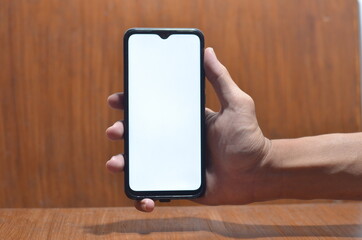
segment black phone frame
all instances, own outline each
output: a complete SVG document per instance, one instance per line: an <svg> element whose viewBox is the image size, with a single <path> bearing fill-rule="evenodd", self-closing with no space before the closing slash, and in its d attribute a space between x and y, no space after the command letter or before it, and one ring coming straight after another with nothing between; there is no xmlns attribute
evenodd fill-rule
<svg viewBox="0 0 362 240"><path fill-rule="evenodd" d="M124 172L124 181L125 193L130 199L139 200L146 198L149 198L154 200L167 201L173 199L193 199L202 196L205 190L206 184L205 175L206 143L205 112L205 84L204 61L204 35L199 29L193 28L131 28L125 32L123 41L124 53L124 123L125 127L124 136L124 157L125 161ZM174 34L192 34L198 36L200 40L200 97L201 107L200 105L201 131L201 184L199 188L195 190L167 191L135 191L130 188L129 183L129 162L128 117L128 61L128 39L134 34L156 34L165 39Z"/></svg>

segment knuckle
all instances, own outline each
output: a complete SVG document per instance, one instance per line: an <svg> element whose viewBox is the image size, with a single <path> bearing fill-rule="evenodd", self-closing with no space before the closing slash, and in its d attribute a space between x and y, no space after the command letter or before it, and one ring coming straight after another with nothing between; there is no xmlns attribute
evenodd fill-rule
<svg viewBox="0 0 362 240"><path fill-rule="evenodd" d="M243 100L247 106L248 105L250 107L254 107L255 105L255 103L252 97L246 94L244 94L243 99Z"/></svg>
<svg viewBox="0 0 362 240"><path fill-rule="evenodd" d="M235 108L240 109L247 109L253 111L255 108L255 103L252 97L248 95L245 93L238 93L234 99L235 99L235 105L234 103Z"/></svg>

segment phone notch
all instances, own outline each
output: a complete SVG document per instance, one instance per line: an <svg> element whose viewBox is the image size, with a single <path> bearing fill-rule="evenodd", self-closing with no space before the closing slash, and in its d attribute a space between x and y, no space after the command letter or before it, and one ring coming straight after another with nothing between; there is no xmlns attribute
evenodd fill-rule
<svg viewBox="0 0 362 240"><path fill-rule="evenodd" d="M173 34L169 32L161 32L157 34L161 37L161 38L165 40L171 35Z"/></svg>

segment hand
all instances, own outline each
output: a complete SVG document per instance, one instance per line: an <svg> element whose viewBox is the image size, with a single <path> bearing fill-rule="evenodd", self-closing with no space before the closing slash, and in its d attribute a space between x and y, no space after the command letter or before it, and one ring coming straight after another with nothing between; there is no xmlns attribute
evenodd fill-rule
<svg viewBox="0 0 362 240"><path fill-rule="evenodd" d="M269 140L263 136L256 119L254 102L251 97L242 91L231 78L226 68L218 61L213 49L207 48L204 55L204 64L206 76L215 90L221 104L221 109L219 113L206 108L207 148L206 191L203 197L193 200L196 202L212 205L227 204L244 204L264 200L262 195L259 190L265 181L262 176L264 172L264 161L270 150L271 144ZM124 126L122 122L116 122L113 126L109 127L106 132L108 137L113 140L118 140L123 138ZM124 163L124 159L122 155L118 155L111 158L106 165L109 170L115 172L119 172L123 171ZM139 211L151 212L154 208L155 204L150 198L135 202L135 206ZM108 102L111 107L118 109L123 109L123 93L117 93L112 95L108 98Z"/></svg>

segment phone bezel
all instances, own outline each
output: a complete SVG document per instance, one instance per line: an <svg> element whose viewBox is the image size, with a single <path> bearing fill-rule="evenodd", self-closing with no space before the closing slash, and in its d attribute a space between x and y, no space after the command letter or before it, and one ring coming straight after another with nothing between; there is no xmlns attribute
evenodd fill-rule
<svg viewBox="0 0 362 240"><path fill-rule="evenodd" d="M124 123L125 127L124 138L124 151L125 166L124 171L125 175L124 182L125 192L128 197L132 199L139 200L145 198L150 198L156 200L185 199L195 198L199 197L204 193L205 187L205 139L206 141L205 135L206 131L205 126L205 77L203 64L204 58L204 35L200 30L192 28L133 28L126 31L124 35L124 109ZM128 39L134 34L158 34L162 39L164 35L185 34L192 34L198 36L200 40L200 100L201 104L200 108L201 128L201 184L199 188L195 190L175 191L135 191L130 188L129 183L129 172L128 163L129 159L128 130Z"/></svg>

